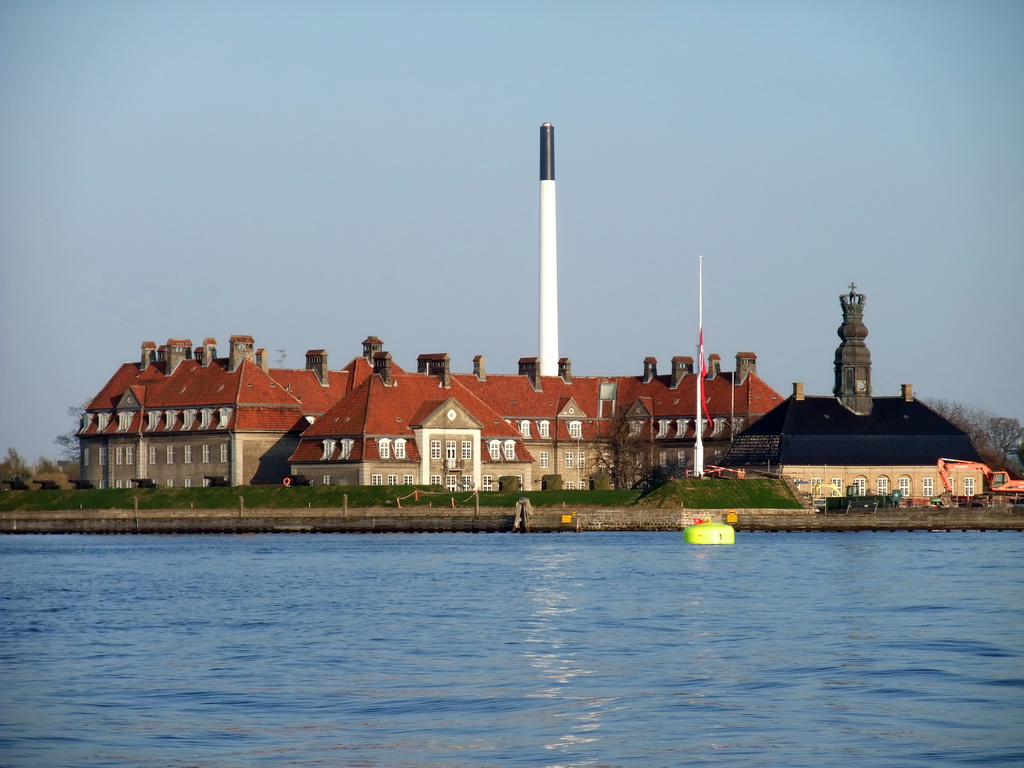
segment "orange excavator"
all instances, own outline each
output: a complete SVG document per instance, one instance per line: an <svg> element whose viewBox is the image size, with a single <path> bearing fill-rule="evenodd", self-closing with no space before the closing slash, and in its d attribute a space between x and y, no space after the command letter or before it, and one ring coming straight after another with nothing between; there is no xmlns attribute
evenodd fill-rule
<svg viewBox="0 0 1024 768"><path fill-rule="evenodd" d="M940 458L937 463L939 475L947 493L952 493L952 488L949 473L949 469L959 469L979 471L983 474L990 491L996 494L1019 494L1024 493L1024 480L1011 479L1008 473L1004 470L993 470L983 463L961 460Z"/></svg>

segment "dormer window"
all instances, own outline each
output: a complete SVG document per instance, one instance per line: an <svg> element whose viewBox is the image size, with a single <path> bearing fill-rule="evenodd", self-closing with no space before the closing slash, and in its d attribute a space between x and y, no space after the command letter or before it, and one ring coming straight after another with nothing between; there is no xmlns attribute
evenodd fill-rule
<svg viewBox="0 0 1024 768"><path fill-rule="evenodd" d="M129 429L135 412L118 412L118 431L123 432Z"/></svg>
<svg viewBox="0 0 1024 768"><path fill-rule="evenodd" d="M200 413L200 428L204 429L208 429L212 423L213 413L213 409L208 407L202 409Z"/></svg>
<svg viewBox="0 0 1024 768"><path fill-rule="evenodd" d="M321 458L322 461L330 460L334 451L336 443L334 439L326 439L322 441L323 451Z"/></svg>
<svg viewBox="0 0 1024 768"><path fill-rule="evenodd" d="M507 460L515 460L516 456L515 449L515 442L511 440L507 440L504 444L504 458Z"/></svg>
<svg viewBox="0 0 1024 768"><path fill-rule="evenodd" d="M676 436L680 438L684 437L687 427L689 419L684 418L680 418L676 420L677 428L677 432Z"/></svg>
<svg viewBox="0 0 1024 768"><path fill-rule="evenodd" d="M568 425L570 439L578 439L582 437L582 422L578 421L570 421Z"/></svg>
<svg viewBox="0 0 1024 768"><path fill-rule="evenodd" d="M713 419L713 425L712 436L717 436L721 434L725 425L725 419L721 418L716 418L718 419Z"/></svg>
<svg viewBox="0 0 1024 768"><path fill-rule="evenodd" d="M384 438L378 439L378 452L381 459L390 459L390 449L391 443L390 439Z"/></svg>
<svg viewBox="0 0 1024 768"><path fill-rule="evenodd" d="M98 413L97 416L97 431L102 432L106 429L109 423L109 414L105 413Z"/></svg>
<svg viewBox="0 0 1024 768"><path fill-rule="evenodd" d="M159 411L148 411L147 414L148 419L147 430L152 431L158 428L161 412Z"/></svg>
<svg viewBox="0 0 1024 768"><path fill-rule="evenodd" d="M395 439L394 446L394 455L396 459L406 459L406 439Z"/></svg>
<svg viewBox="0 0 1024 768"><path fill-rule="evenodd" d="M196 413L195 409L187 409L183 411L183 423L182 428L186 430L191 429L195 418Z"/></svg>
<svg viewBox="0 0 1024 768"><path fill-rule="evenodd" d="M219 418L218 429L226 429L230 420L232 413L232 408L228 407L221 407L219 410Z"/></svg>
<svg viewBox="0 0 1024 768"><path fill-rule="evenodd" d="M550 439L550 424L548 420L543 420L539 422L539 434L542 439Z"/></svg>
<svg viewBox="0 0 1024 768"><path fill-rule="evenodd" d="M662 438L667 436L671 422L671 419L659 419L657 437Z"/></svg>
<svg viewBox="0 0 1024 768"><path fill-rule="evenodd" d="M529 420L523 420L519 422L519 428L521 435L525 438L530 438L530 424Z"/></svg>
<svg viewBox="0 0 1024 768"><path fill-rule="evenodd" d="M490 458L495 461L500 460L501 456L501 445L499 440L493 440L488 443L489 453Z"/></svg>
<svg viewBox="0 0 1024 768"><path fill-rule="evenodd" d="M169 409L165 411L165 431L169 431L173 429L176 420L177 414L177 410Z"/></svg>
<svg viewBox="0 0 1024 768"><path fill-rule="evenodd" d="M350 458L354 440L350 439L343 439L341 442L341 447L339 455L339 460L346 460Z"/></svg>
<svg viewBox="0 0 1024 768"><path fill-rule="evenodd" d="M91 426L93 419L93 414L89 413L85 413L82 415L81 426L81 431L86 431Z"/></svg>

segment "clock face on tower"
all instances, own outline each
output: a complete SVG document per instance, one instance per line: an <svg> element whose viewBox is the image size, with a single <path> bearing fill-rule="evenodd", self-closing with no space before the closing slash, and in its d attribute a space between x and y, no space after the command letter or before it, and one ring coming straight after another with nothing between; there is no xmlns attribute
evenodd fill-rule
<svg viewBox="0 0 1024 768"><path fill-rule="evenodd" d="M856 390L862 392L866 390L866 380L862 379L858 379L856 382Z"/></svg>

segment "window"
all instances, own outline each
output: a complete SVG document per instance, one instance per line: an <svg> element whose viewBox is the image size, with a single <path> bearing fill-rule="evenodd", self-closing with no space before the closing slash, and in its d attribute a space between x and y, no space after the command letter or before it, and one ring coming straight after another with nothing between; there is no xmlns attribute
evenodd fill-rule
<svg viewBox="0 0 1024 768"><path fill-rule="evenodd" d="M642 427L642 421L636 420L630 422L629 431L630 436L635 437L639 435L641 431Z"/></svg>
<svg viewBox="0 0 1024 768"><path fill-rule="evenodd" d="M115 488L119 489L123 487L123 481L119 479L115 481Z"/></svg>
<svg viewBox="0 0 1024 768"><path fill-rule="evenodd" d="M346 460L350 457L354 441L346 438L341 441L341 448L339 456L339 460Z"/></svg>
<svg viewBox="0 0 1024 768"><path fill-rule="evenodd" d="M184 464L192 464L192 446L187 444L184 448Z"/></svg>
<svg viewBox="0 0 1024 768"><path fill-rule="evenodd" d="M669 453L666 451L659 451L659 465L662 467L668 467L669 459Z"/></svg>
<svg viewBox="0 0 1024 768"><path fill-rule="evenodd" d="M445 444L445 458L449 460L454 461L457 457L457 441L453 440L447 440Z"/></svg>
<svg viewBox="0 0 1024 768"><path fill-rule="evenodd" d="M157 446L149 446L148 452L149 456L149 464L154 466L157 462Z"/></svg>
<svg viewBox="0 0 1024 768"><path fill-rule="evenodd" d="M412 474L405 474L403 477L403 485L411 485L415 482Z"/></svg>
<svg viewBox="0 0 1024 768"><path fill-rule="evenodd" d="M922 492L923 496L927 497L931 497L933 494L933 478L924 478L922 481Z"/></svg>
<svg viewBox="0 0 1024 768"><path fill-rule="evenodd" d="M227 463L229 459L229 447L227 443L225 443L220 445L220 463Z"/></svg>
<svg viewBox="0 0 1024 768"><path fill-rule="evenodd" d="M898 490L904 498L911 496L911 478L907 476L901 476L898 481Z"/></svg>
<svg viewBox="0 0 1024 768"><path fill-rule="evenodd" d="M482 475L482 491L491 491L493 488L493 475Z"/></svg>
<svg viewBox="0 0 1024 768"><path fill-rule="evenodd" d="M380 474L373 474L371 477L371 486L381 486L383 483L383 476Z"/></svg>
<svg viewBox="0 0 1024 768"><path fill-rule="evenodd" d="M394 445L394 454L396 459L406 459L406 440L400 438L395 440Z"/></svg>
<svg viewBox="0 0 1024 768"><path fill-rule="evenodd" d="M208 429L212 423L213 409L211 408L203 408L200 413L200 427L203 429Z"/></svg>
<svg viewBox="0 0 1024 768"><path fill-rule="evenodd" d="M473 446L472 441L468 440L463 440L461 443L461 458L464 460L472 460L473 456Z"/></svg>
<svg viewBox="0 0 1024 768"><path fill-rule="evenodd" d="M330 460L334 451L336 443L334 439L326 439L322 440L323 450L321 457L321 461Z"/></svg>
<svg viewBox="0 0 1024 768"><path fill-rule="evenodd" d="M541 469L549 469L549 452L545 451L539 452L539 465Z"/></svg>
<svg viewBox="0 0 1024 768"><path fill-rule="evenodd" d="M387 480L387 484L391 486L397 485L397 475L393 474L389 474Z"/></svg>
<svg viewBox="0 0 1024 768"><path fill-rule="evenodd" d="M964 477L964 496L971 496L975 495L975 477Z"/></svg>
<svg viewBox="0 0 1024 768"><path fill-rule="evenodd" d="M447 474L446 477L445 484L448 491L458 491L458 476L453 474Z"/></svg>
<svg viewBox="0 0 1024 768"><path fill-rule="evenodd" d="M125 463L128 465L134 466L135 461L134 452L134 446L125 446Z"/></svg>
<svg viewBox="0 0 1024 768"><path fill-rule="evenodd" d="M151 431L157 429L161 415L160 411L149 411L147 414L148 419L147 430Z"/></svg>
<svg viewBox="0 0 1024 768"><path fill-rule="evenodd" d="M890 482L888 476L879 476L876 480L876 491L878 495L887 495L889 492Z"/></svg>
<svg viewBox="0 0 1024 768"><path fill-rule="evenodd" d="M571 451L567 451L564 456L565 468L570 469L574 468L574 453Z"/></svg>
<svg viewBox="0 0 1024 768"><path fill-rule="evenodd" d="M726 419L721 417L717 418L712 418L713 425L712 436L716 436L721 434L725 425Z"/></svg>
<svg viewBox="0 0 1024 768"><path fill-rule="evenodd" d="M832 478L831 482L833 486L839 494L842 494L844 489L843 486L843 478Z"/></svg>
<svg viewBox="0 0 1024 768"><path fill-rule="evenodd" d="M569 490L573 490L575 489L575 485L573 481L566 481L563 485L564 489Z"/></svg>
<svg viewBox="0 0 1024 768"><path fill-rule="evenodd" d="M165 411L165 431L169 431L173 429L176 420L177 410L169 409Z"/></svg>
<svg viewBox="0 0 1024 768"><path fill-rule="evenodd" d="M464 474L462 477L462 481L461 486L463 490L472 490L474 485L472 475Z"/></svg>
<svg viewBox="0 0 1024 768"><path fill-rule="evenodd" d="M683 449L679 449L676 453L676 466L681 467L686 467L686 462L685 452Z"/></svg>
<svg viewBox="0 0 1024 768"><path fill-rule="evenodd" d="M684 418L680 418L676 420L677 426L677 437L684 437L688 422L688 419Z"/></svg>
<svg viewBox="0 0 1024 768"><path fill-rule="evenodd" d="M867 481L865 477L858 477L854 480L854 484L856 491L854 495L859 496L866 496L866 491Z"/></svg>
<svg viewBox="0 0 1024 768"><path fill-rule="evenodd" d="M582 437L582 422L578 421L571 421L568 426L569 428L569 436L573 439L577 439Z"/></svg>
<svg viewBox="0 0 1024 768"><path fill-rule="evenodd" d="M550 439L550 424L547 420L543 420L538 423L539 429L539 436L544 439Z"/></svg>
<svg viewBox="0 0 1024 768"><path fill-rule="evenodd" d="M671 420L667 419L659 419L657 437L660 438L666 437L668 433Z"/></svg>
<svg viewBox="0 0 1024 768"><path fill-rule="evenodd" d="M433 460L439 460L442 458L441 447L441 440L431 440L430 445L430 458Z"/></svg>
<svg viewBox="0 0 1024 768"><path fill-rule="evenodd" d="M174 446L166 446L166 464L174 464Z"/></svg>
<svg viewBox="0 0 1024 768"><path fill-rule="evenodd" d="M501 456L500 451L501 451L500 442L496 440L491 440L488 445L489 449L489 453L490 459L495 460L495 461L500 460Z"/></svg>
<svg viewBox="0 0 1024 768"><path fill-rule="evenodd" d="M956 479L952 475L949 479L949 492L952 496L956 494Z"/></svg>
<svg viewBox="0 0 1024 768"><path fill-rule="evenodd" d="M117 446L115 449L115 465L122 465L123 463L124 454L123 447Z"/></svg>
<svg viewBox="0 0 1024 768"><path fill-rule="evenodd" d="M530 422L527 420L521 420L519 423L519 429L523 437L528 438L530 437Z"/></svg>
<svg viewBox="0 0 1024 768"><path fill-rule="evenodd" d="M322 484L325 486L330 486L332 483L332 475L322 475Z"/></svg>
<svg viewBox="0 0 1024 768"><path fill-rule="evenodd" d="M187 477L184 481L184 487L188 488L192 487L192 479Z"/></svg>
<svg viewBox="0 0 1024 768"><path fill-rule="evenodd" d="M378 452L381 459L390 459L390 447L391 443L390 439L384 438L378 439Z"/></svg>
<svg viewBox="0 0 1024 768"><path fill-rule="evenodd" d="M83 466L87 467L90 466L89 453L88 448L82 448L82 456Z"/></svg>
<svg viewBox="0 0 1024 768"><path fill-rule="evenodd" d="M183 421L182 428L186 430L190 429L192 427L195 417L196 413L195 409L187 409L183 411Z"/></svg>
<svg viewBox="0 0 1024 768"><path fill-rule="evenodd" d="M174 479L172 478L168 478L165 483L166 487L173 487L174 485Z"/></svg>
<svg viewBox="0 0 1024 768"><path fill-rule="evenodd" d="M226 407L219 408L219 419L218 428L223 429L227 428L232 412L232 408Z"/></svg>
<svg viewBox="0 0 1024 768"><path fill-rule="evenodd" d="M430 485L437 486L441 485L441 475L430 475Z"/></svg>
<svg viewBox="0 0 1024 768"><path fill-rule="evenodd" d="M123 412L118 414L118 431L127 431L130 427L135 412Z"/></svg>
<svg viewBox="0 0 1024 768"><path fill-rule="evenodd" d="M104 432L109 422L109 414L105 413L97 414L97 432Z"/></svg>
<svg viewBox="0 0 1024 768"><path fill-rule="evenodd" d="M509 440L504 442L504 458L507 460L515 460L516 456L515 448L515 444L513 440Z"/></svg>

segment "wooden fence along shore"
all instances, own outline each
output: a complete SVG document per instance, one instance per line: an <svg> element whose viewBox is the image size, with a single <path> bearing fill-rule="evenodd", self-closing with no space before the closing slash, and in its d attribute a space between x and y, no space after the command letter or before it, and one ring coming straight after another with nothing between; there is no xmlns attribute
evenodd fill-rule
<svg viewBox="0 0 1024 768"><path fill-rule="evenodd" d="M244 508L213 510L149 510L127 509L46 511L9 511L0 513L0 534L199 534L203 533L234 534L274 532L289 533L482 532L679 531L696 521L729 522L738 532L871 531L1024 531L1024 507L1008 507L932 509L888 509L870 513L825 513L812 510L685 510L629 508L531 509L528 502L518 504L514 510L490 509L359 508L254 509Z"/></svg>

